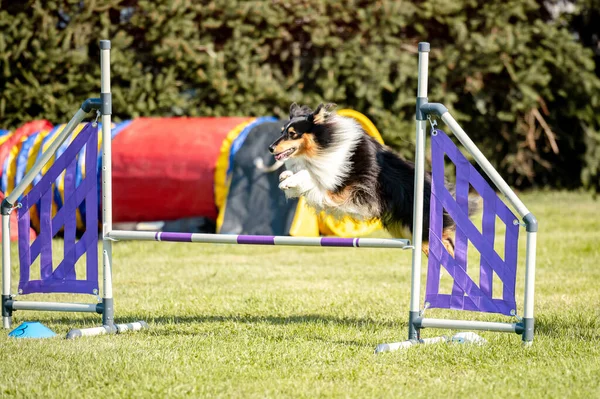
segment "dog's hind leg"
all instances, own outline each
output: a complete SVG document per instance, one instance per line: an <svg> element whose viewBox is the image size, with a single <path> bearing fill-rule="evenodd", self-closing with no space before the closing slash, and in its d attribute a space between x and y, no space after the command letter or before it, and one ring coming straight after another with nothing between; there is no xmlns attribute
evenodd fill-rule
<svg viewBox="0 0 600 399"><path fill-rule="evenodd" d="M427 256L428 258L429 254L429 243L427 242L423 242L422 245L422 250L426 257Z"/></svg>
<svg viewBox="0 0 600 399"><path fill-rule="evenodd" d="M412 237L412 233L408 227L396 224L391 226L386 227L386 230L395 238L403 238ZM423 240L421 247L422 247L422 252L426 255L424 256L429 256L429 242Z"/></svg>
<svg viewBox="0 0 600 399"><path fill-rule="evenodd" d="M454 258L454 253L455 247L454 243L455 227L450 227L452 228L447 228L443 230L442 235L442 242L444 246L450 255Z"/></svg>

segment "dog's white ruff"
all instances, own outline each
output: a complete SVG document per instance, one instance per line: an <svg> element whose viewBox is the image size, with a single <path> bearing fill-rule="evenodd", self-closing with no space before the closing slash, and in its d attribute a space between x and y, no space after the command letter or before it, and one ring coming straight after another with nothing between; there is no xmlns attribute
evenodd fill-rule
<svg viewBox="0 0 600 399"><path fill-rule="evenodd" d="M340 187L349 174L351 167L350 159L361 138L364 133L358 122L353 119L334 114L328 118L327 123L333 125L332 143L326 148L320 150L317 154L310 157L300 155L284 161L288 170L283 172L280 176L280 183L279 188L283 190L287 198L293 198L304 196L308 204L319 211L323 210L335 216L342 217L349 214L357 218L362 218L370 216L363 210L349 204L336 204L327 196L327 191L332 191ZM291 170L294 175L288 175Z"/></svg>

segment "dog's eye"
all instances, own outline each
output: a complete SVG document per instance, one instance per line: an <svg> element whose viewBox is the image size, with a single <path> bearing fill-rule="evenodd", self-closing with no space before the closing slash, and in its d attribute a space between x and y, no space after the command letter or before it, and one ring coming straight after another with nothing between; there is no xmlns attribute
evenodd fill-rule
<svg viewBox="0 0 600 399"><path fill-rule="evenodd" d="M298 139L302 138L302 134L304 133L300 133L295 131L292 133L290 133L290 137L295 140Z"/></svg>
<svg viewBox="0 0 600 399"><path fill-rule="evenodd" d="M291 139L297 139L299 135L293 127L289 127L288 130L289 135Z"/></svg>

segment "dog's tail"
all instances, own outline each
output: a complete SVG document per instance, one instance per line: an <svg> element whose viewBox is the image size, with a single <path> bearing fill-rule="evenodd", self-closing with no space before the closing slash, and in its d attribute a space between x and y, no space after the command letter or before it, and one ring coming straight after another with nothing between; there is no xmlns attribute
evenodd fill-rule
<svg viewBox="0 0 600 399"><path fill-rule="evenodd" d="M481 196L471 187L469 187L468 200L468 216L470 217L474 215L480 211L482 206L483 201ZM446 187L453 197L456 197L455 186L448 182L446 182Z"/></svg>
<svg viewBox="0 0 600 399"><path fill-rule="evenodd" d="M280 167L284 165L284 163L280 161L276 161L276 162L269 166L266 166L262 158L258 157L254 159L254 164L257 169L262 171L266 173L270 173L275 171L279 169Z"/></svg>

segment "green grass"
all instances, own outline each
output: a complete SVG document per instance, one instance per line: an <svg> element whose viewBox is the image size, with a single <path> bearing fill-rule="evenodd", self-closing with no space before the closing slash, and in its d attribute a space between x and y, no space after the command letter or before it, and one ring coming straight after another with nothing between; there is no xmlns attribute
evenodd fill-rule
<svg viewBox="0 0 600 399"><path fill-rule="evenodd" d="M517 335L482 332L488 345L424 345L392 353L373 355L375 344L405 340L410 278L410 252L400 250L261 247L128 242L114 245L114 271L115 299L118 322L146 319L152 328L143 332L66 341L63 337L70 328L99 325L99 316L58 313L15 312L15 325L25 320L39 320L57 332L62 338L42 340L18 340L0 334L0 396L11 397L362 397L600 397L600 205L581 193L533 192L522 196L540 221L536 294L537 330L533 347L524 349ZM508 321L507 317L461 312L461 317ZM523 268L519 270L518 285L519 313L522 313ZM430 309L429 317L449 317L459 313ZM423 337L435 336L448 331L423 330ZM71 297L50 296L54 299L67 300Z"/></svg>

